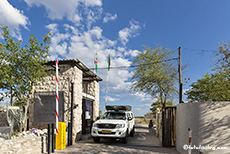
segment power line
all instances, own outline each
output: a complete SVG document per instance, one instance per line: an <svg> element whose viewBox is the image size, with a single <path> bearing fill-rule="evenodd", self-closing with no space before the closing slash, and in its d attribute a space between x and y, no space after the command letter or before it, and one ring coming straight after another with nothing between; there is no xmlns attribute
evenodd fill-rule
<svg viewBox="0 0 230 154"><path fill-rule="evenodd" d="M183 48L183 50L195 51L208 52L217 52L217 50L213 50L205 49L197 49L187 48Z"/></svg>
<svg viewBox="0 0 230 154"><path fill-rule="evenodd" d="M110 69L124 69L127 68L125 69L130 68L137 67L143 65L147 65L160 63L169 61L178 60L178 58L172 58L170 59L159 61L148 63L141 64L137 65L125 66L114 67L110 67ZM97 68L98 69L108 69L108 67L103 67L105 68ZM96 68L94 68L89 68L93 70Z"/></svg>

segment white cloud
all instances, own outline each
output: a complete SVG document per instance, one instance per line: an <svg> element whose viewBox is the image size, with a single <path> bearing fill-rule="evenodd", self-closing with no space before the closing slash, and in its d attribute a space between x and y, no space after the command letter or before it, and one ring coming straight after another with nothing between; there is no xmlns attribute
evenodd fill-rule
<svg viewBox="0 0 230 154"><path fill-rule="evenodd" d="M70 0L66 1L62 0L24 0L30 7L35 6L45 6L46 10L48 13L48 17L51 19L57 19L59 20L64 18L65 17L70 21L76 24L79 24L82 19L81 13L79 13L78 8L80 5L84 5L84 7L101 7L102 5L102 1L100 0Z"/></svg>
<svg viewBox="0 0 230 154"><path fill-rule="evenodd" d="M82 19L78 14L74 14L72 17L72 20L71 21L77 24L79 24Z"/></svg>
<svg viewBox="0 0 230 154"><path fill-rule="evenodd" d="M135 96L142 101L150 101L152 102L158 99L155 98L150 97L152 96L146 94L142 92L138 92L134 93L131 95Z"/></svg>
<svg viewBox="0 0 230 154"><path fill-rule="evenodd" d="M130 51L126 51L124 54L125 56L129 55L133 57L135 57L141 52L137 50L128 50Z"/></svg>
<svg viewBox="0 0 230 154"><path fill-rule="evenodd" d="M141 104L137 106L139 107L151 107L151 103L147 103L149 104Z"/></svg>
<svg viewBox="0 0 230 154"><path fill-rule="evenodd" d="M6 92L2 91L1 89L0 92L0 97L7 97L7 96Z"/></svg>
<svg viewBox="0 0 230 154"><path fill-rule="evenodd" d="M34 6L32 5L39 6L45 6L46 9L48 13L48 17L52 19L61 19L65 16L70 20L74 18L75 12L79 4L79 0L68 0L68 2L61 0L38 0L40 1L34 0L25 0L25 2L30 6Z"/></svg>
<svg viewBox="0 0 230 154"><path fill-rule="evenodd" d="M107 96L108 102L114 102L120 100L119 98L113 98L109 96Z"/></svg>
<svg viewBox="0 0 230 154"><path fill-rule="evenodd" d="M91 34L91 37L97 37L95 38L100 39L102 36L102 29L101 28L96 26L97 27L93 27L93 29L88 32Z"/></svg>
<svg viewBox="0 0 230 154"><path fill-rule="evenodd" d="M82 0L80 1L84 3L88 6L102 6L102 1L100 0Z"/></svg>
<svg viewBox="0 0 230 154"><path fill-rule="evenodd" d="M9 93L8 94L5 92L0 90L0 98L4 98L2 99L4 100L0 101L0 105L5 106L6 106L6 104L10 102Z"/></svg>
<svg viewBox="0 0 230 154"><path fill-rule="evenodd" d="M89 8L85 9L85 10L87 17L85 23L87 24L87 28L90 29L92 24L93 23L94 23L101 18L101 16L103 9L101 8L96 8L98 9L92 8L94 9L87 9Z"/></svg>
<svg viewBox="0 0 230 154"><path fill-rule="evenodd" d="M50 30L51 33L54 33L58 31L58 24L52 23L54 24L50 24L45 27Z"/></svg>
<svg viewBox="0 0 230 154"><path fill-rule="evenodd" d="M111 15L113 14L107 13L106 14L106 15L103 20L104 23L107 23L109 21L113 21L117 19L117 14Z"/></svg>
<svg viewBox="0 0 230 154"><path fill-rule="evenodd" d="M139 34L137 33L138 31L141 27L137 21L131 20L130 22L130 26L128 29L127 27L119 31L119 39L123 45L127 45L126 44L129 40L129 38L134 37L135 37Z"/></svg>
<svg viewBox="0 0 230 154"><path fill-rule="evenodd" d="M13 36L19 39L23 39L21 37L20 30L20 26L25 27L23 28L28 29L27 26L29 23L28 17L26 17L23 13L23 11L19 10L18 9L13 7L7 0L1 0L0 3L0 15L1 13L0 20L0 25L8 26L9 29L12 35Z"/></svg>
<svg viewBox="0 0 230 154"><path fill-rule="evenodd" d="M107 62L106 61L107 57L106 57L109 52L115 53L114 52L114 51L110 49L109 48L115 44L116 44L116 42L111 40L109 40L102 36L102 30L101 28L96 26L89 30L88 31L80 32L74 29L69 29L75 33L71 35L68 49L68 53L66 54L66 58L77 58L81 60L83 62L89 67L94 67L94 62L93 64L95 57L97 51L98 54L98 66L101 67L105 67ZM87 56L84 55L88 54L87 55Z"/></svg>
<svg viewBox="0 0 230 154"><path fill-rule="evenodd" d="M126 49L124 47L120 47L120 46L116 49L118 49L118 51L124 52Z"/></svg>
<svg viewBox="0 0 230 154"><path fill-rule="evenodd" d="M51 56L50 59L55 59L59 55L67 59L78 59L84 63L84 64L90 68L94 68L94 61L97 50L98 58L98 67L103 68L107 67L107 57L110 52L111 58L111 67L126 66L130 66L132 62L127 59L125 59L122 53L118 52L114 47L116 45L116 41L105 38L102 34L103 30L99 27L92 27L91 29L82 32L77 30L78 29L70 25L65 24L64 26L66 32L60 34L59 27L55 24L51 24L46 26L54 35L51 36L51 43L50 52ZM126 69L114 69L116 70L111 69L109 72L109 93L114 95L122 93L124 95L129 93L129 87L131 83L127 81L131 76L130 72ZM102 70L98 69L98 74L104 81L100 84L102 84L102 91L105 91L106 69ZM65 43L68 39L69 43Z"/></svg>
<svg viewBox="0 0 230 154"><path fill-rule="evenodd" d="M51 36L51 58L57 58L58 55L60 55L65 59L78 59L83 62L86 66L90 68L94 68L94 61L97 51L98 59L98 68L106 68L108 64L107 63L107 57L110 52L111 58L111 67L127 66L127 67L131 65L131 61L125 58L126 55L136 56L137 50L130 50L126 51L126 47L117 47L117 41L108 39L103 36L103 31L101 27L95 26L87 30L83 31L74 26L66 24L64 26L64 32L60 33L59 28L56 24L51 24L46 27L52 31L50 32L55 34ZM131 82L129 80L133 74L127 68L119 69L111 69L109 72L108 95L117 96L114 98L108 98L108 101L112 102L113 101L119 101L120 98L136 98L140 100L148 101L146 96L135 94L131 94L130 91ZM106 85L106 79L107 69L98 69L98 75L104 80L100 84L101 90L104 94ZM64 43L68 41L68 44Z"/></svg>
<svg viewBox="0 0 230 154"><path fill-rule="evenodd" d="M183 89L182 94L183 92L183 95L187 92L191 90L191 88L187 89Z"/></svg>
<svg viewBox="0 0 230 154"><path fill-rule="evenodd" d="M151 106L151 103L146 103L137 105L134 106L135 116L139 115L143 115L144 114L143 111L147 112L146 113L150 110Z"/></svg>
<svg viewBox="0 0 230 154"><path fill-rule="evenodd" d="M58 29L58 25L56 24L50 24L45 27L48 29L49 29L52 35L51 36L51 43L49 53L52 55L48 58L52 59L56 59L58 56L59 55L63 56L67 53L67 49L68 45L66 41L70 38L70 34L68 32L66 33L60 33Z"/></svg>
<svg viewBox="0 0 230 154"><path fill-rule="evenodd" d="M141 108L135 107L134 110L142 111L141 110L143 109Z"/></svg>

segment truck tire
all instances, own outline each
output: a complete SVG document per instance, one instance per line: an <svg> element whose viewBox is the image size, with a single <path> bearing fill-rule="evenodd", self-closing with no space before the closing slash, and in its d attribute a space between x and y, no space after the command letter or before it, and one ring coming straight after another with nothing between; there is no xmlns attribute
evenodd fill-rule
<svg viewBox="0 0 230 154"><path fill-rule="evenodd" d="M93 137L93 139L95 143L99 143L100 141L100 137Z"/></svg>
<svg viewBox="0 0 230 154"><path fill-rule="evenodd" d="M130 136L133 137L134 137L135 129L135 128L134 126L131 132L130 131Z"/></svg>
<svg viewBox="0 0 230 154"><path fill-rule="evenodd" d="M122 137L122 143L125 143L125 145L128 141L128 132L127 130L126 135L123 139Z"/></svg>

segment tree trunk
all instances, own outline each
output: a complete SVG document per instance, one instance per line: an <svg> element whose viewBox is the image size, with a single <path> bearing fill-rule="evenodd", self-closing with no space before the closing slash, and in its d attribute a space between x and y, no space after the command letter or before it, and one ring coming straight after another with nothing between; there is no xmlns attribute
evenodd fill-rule
<svg viewBox="0 0 230 154"><path fill-rule="evenodd" d="M24 131L27 131L27 115L29 106L30 102L29 104L29 99L27 99L27 102L25 106L23 107L25 107L24 120Z"/></svg>
<svg viewBox="0 0 230 154"><path fill-rule="evenodd" d="M165 94L164 103L164 107L166 107L166 104L167 94Z"/></svg>
<svg viewBox="0 0 230 154"><path fill-rule="evenodd" d="M160 87L160 98L162 106L165 107L164 105L163 96L163 90L161 86Z"/></svg>
<svg viewBox="0 0 230 154"><path fill-rule="evenodd" d="M13 97L12 88L11 86L10 95L10 105L13 106Z"/></svg>

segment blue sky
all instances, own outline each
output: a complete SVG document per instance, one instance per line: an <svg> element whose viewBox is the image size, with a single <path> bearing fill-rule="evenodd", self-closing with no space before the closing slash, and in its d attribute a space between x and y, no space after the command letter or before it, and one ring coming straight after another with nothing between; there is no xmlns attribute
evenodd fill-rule
<svg viewBox="0 0 230 154"><path fill-rule="evenodd" d="M136 56L139 50L143 50L142 44L153 49L154 43L173 50L177 49L180 45L182 48L182 64L189 64L183 73L183 78L188 78L192 79L182 88L189 89L190 84L200 78L214 67L210 59L214 59L212 51L204 52L200 50L218 50L218 42L230 40L230 1L224 0L220 1L214 0L195 0L191 1L173 0L146 0L144 1L138 0L70 0L66 1L62 0L0 0L0 25L4 25L8 26L13 36L18 39L22 39L27 43L29 35L33 34L41 41L42 36L49 31L52 33L52 40L49 59L68 59L77 58L90 68L94 68L94 62L96 51L98 55L98 67L107 67L107 62L106 60L109 53L111 54L111 67L126 66L130 66L132 58ZM108 104L128 104L132 105L134 114L139 116L148 112L151 104L155 99L141 93L131 93L128 88L131 84L130 79L132 72L126 69L116 70L109 71ZM100 83L100 109L104 111L106 70L99 70L98 74L104 81ZM178 99L174 99L176 104ZM186 100L186 96L182 99Z"/></svg>

